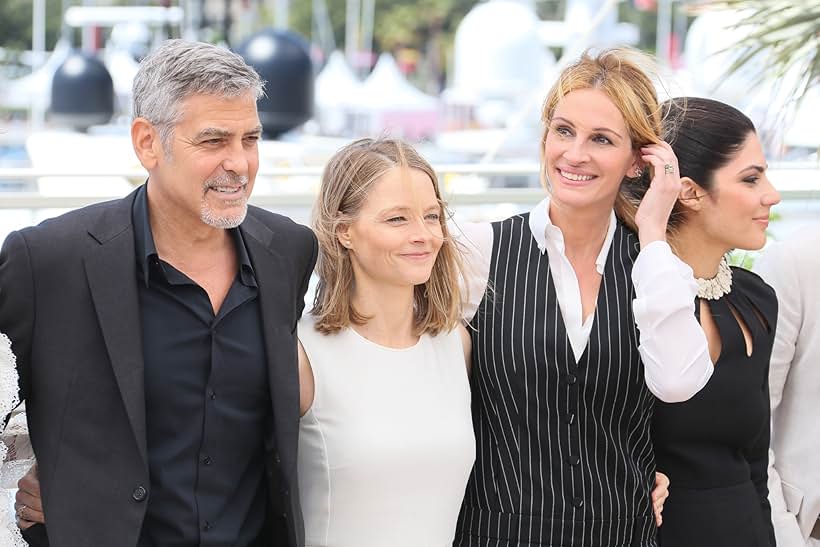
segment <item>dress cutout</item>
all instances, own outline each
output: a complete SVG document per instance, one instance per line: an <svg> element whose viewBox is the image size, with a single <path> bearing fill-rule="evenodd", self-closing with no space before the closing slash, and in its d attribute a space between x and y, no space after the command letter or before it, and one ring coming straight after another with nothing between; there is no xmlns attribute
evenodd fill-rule
<svg viewBox="0 0 820 547"><path fill-rule="evenodd" d="M733 287L730 293L717 300L709 302L709 308L720 336L722 347L713 375L705 387L687 402L672 404L656 402L653 424L653 438L658 469L670 477L670 495L664 506L663 524L659 531L660 546L666 547L769 547L774 544L767 487L767 473L769 438L769 413L768 373L777 315L777 301L773 290L754 274L739 268L733 268ZM733 310L747 327L752 339L752 354L747 356L746 342Z"/></svg>

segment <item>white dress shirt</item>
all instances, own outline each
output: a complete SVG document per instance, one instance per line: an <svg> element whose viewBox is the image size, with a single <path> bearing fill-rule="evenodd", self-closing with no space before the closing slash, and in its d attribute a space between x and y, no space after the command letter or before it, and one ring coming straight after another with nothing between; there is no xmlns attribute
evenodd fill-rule
<svg viewBox="0 0 820 547"><path fill-rule="evenodd" d="M633 267L632 278L637 298L633 302L634 317L640 332L639 350L645 367L645 378L651 392L665 402L679 402L689 399L707 383L714 369L709 353L706 337L694 314L694 303L697 287L691 268L675 256L666 242L656 241L642 249ZM580 359L589 340L594 313L583 319L581 296L576 274L565 253L563 232L549 218L549 197L545 199L530 212L529 227L542 253L547 253L560 310L576 360ZM487 288L493 244L493 232L490 223L462 224L454 230L465 252L465 273L466 295L463 316L468 322L474 316ZM597 272L602 274L612 242L617 219L612 211L606 236L596 260Z"/></svg>

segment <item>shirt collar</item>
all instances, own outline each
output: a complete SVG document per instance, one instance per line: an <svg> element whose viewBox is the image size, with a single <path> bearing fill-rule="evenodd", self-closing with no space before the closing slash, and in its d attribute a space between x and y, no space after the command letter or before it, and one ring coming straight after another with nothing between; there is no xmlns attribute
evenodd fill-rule
<svg viewBox="0 0 820 547"><path fill-rule="evenodd" d="M134 228L135 248L138 269L142 274L146 287L149 285L149 278L151 270L150 264L153 259L159 259L149 221L146 183L139 189L135 198L132 210L132 220ZM240 281L245 285L251 287L257 286L254 272L241 230L237 228L228 230L232 237L237 253L237 258L239 266Z"/></svg>
<svg viewBox="0 0 820 547"><path fill-rule="evenodd" d="M529 220L529 226L532 234L542 254L547 250L549 244L563 256L565 253L564 238L561 229L552 223L549 214L550 198L546 197L530 211ZM617 222L615 214L612 210L606 236L601 249L596 259L596 268L599 274L603 274L606 260L614 235Z"/></svg>

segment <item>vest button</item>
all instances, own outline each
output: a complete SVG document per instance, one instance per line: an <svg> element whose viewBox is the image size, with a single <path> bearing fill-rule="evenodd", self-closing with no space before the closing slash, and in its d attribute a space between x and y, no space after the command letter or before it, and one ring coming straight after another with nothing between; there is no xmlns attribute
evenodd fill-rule
<svg viewBox="0 0 820 547"><path fill-rule="evenodd" d="M566 463L571 466L576 466L580 464L580 457L578 456L568 456L566 459Z"/></svg>
<svg viewBox="0 0 820 547"><path fill-rule="evenodd" d="M133 500L138 501L136 502L141 502L145 500L147 496L147 490L143 486L139 486L133 490L132 496Z"/></svg>
<svg viewBox="0 0 820 547"><path fill-rule="evenodd" d="M579 496L575 496L572 501L572 503L576 508L580 508L582 507L584 503L583 499Z"/></svg>
<svg viewBox="0 0 820 547"><path fill-rule="evenodd" d="M577 381L577 377L573 374L569 374L566 376L566 380L567 384L572 385L576 383Z"/></svg>
<svg viewBox="0 0 820 547"><path fill-rule="evenodd" d="M573 425L573 424L575 421L576 415L573 413L571 413L566 416L566 423L569 425Z"/></svg>

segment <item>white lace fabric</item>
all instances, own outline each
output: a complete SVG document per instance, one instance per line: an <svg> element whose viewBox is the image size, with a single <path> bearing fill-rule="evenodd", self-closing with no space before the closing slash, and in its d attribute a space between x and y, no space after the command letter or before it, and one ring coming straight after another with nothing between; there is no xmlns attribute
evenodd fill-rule
<svg viewBox="0 0 820 547"><path fill-rule="evenodd" d="M16 517L14 511L14 496L17 480L30 468L32 455L29 443L24 413L18 413L12 417L0 438L0 501L0 547L22 547L27 546L16 523ZM16 359L11 350L11 342L5 334L0 333L0 421L10 414L19 405L18 388L18 376L16 368Z"/></svg>

